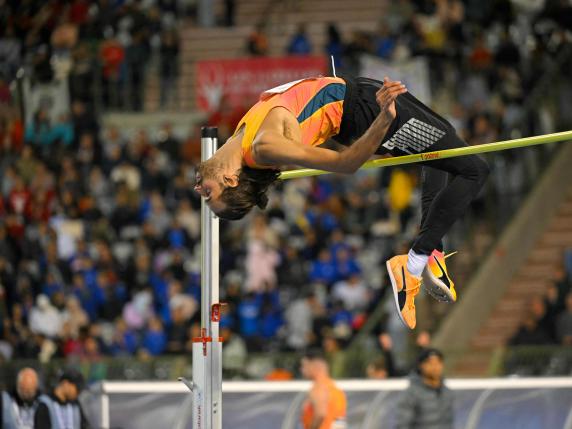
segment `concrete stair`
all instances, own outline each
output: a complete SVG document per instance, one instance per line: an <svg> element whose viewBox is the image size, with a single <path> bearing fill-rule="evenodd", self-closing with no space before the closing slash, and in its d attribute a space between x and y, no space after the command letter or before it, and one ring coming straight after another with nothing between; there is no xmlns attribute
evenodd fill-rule
<svg viewBox="0 0 572 429"><path fill-rule="evenodd" d="M545 231L537 241L537 245L530 253L527 259L507 288L502 298L495 307L491 315L470 342L470 349L456 365L454 371L456 376L482 376L486 375L490 365L490 359L495 349L505 344L510 337L515 333L527 309L527 305L532 297L543 295L554 280L555 268L561 263L564 249L572 246L572 192L561 206Z"/></svg>
<svg viewBox="0 0 572 429"><path fill-rule="evenodd" d="M305 23L309 37L312 43L314 54L322 54L326 38L326 24L335 21L343 36L348 40L353 30L368 31L375 31L387 1L355 0L349 2L345 0L333 0L328 2L325 8L323 0L300 0L292 2L277 2L269 9L269 0L240 0L237 5L236 26L231 28L222 27L206 28L197 27L189 21L181 25L181 49L179 65L179 76L175 98L166 106L166 110L175 111L192 111L195 106L195 63L200 60L217 59L229 59L245 56L245 48L247 39L266 11L270 11L267 18L270 56L283 55L288 43L298 24ZM148 72L145 89L145 112L156 112L160 110L160 85L157 67L151 67ZM216 11L221 12L220 5Z"/></svg>

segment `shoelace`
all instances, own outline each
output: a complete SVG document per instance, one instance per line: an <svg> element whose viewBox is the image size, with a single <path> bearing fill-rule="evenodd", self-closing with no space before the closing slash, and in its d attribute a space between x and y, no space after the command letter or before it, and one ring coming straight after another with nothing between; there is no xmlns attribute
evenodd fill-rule
<svg viewBox="0 0 572 429"><path fill-rule="evenodd" d="M444 259L446 259L458 253L458 251L454 251L452 252L444 255Z"/></svg>

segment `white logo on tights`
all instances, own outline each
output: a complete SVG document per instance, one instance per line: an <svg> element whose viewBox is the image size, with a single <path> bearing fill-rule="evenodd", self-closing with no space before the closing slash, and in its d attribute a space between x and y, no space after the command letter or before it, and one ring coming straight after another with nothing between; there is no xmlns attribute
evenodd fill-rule
<svg viewBox="0 0 572 429"><path fill-rule="evenodd" d="M383 147L389 150L396 148L408 154L420 153L426 150L431 146L442 138L446 133L438 128L414 118L410 118L387 142L383 143Z"/></svg>

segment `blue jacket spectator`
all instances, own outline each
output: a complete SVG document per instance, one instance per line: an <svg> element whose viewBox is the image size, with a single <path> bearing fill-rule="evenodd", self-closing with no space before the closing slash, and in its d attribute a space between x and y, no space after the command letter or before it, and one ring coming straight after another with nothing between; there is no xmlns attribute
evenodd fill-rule
<svg viewBox="0 0 572 429"><path fill-rule="evenodd" d="M260 335L259 326L259 319L261 311L261 304L254 294L250 293L240 302L237 309L240 331L241 335L244 337L254 337Z"/></svg>
<svg viewBox="0 0 572 429"><path fill-rule="evenodd" d="M293 36L289 44L288 49L288 53L294 55L309 55L312 51L312 47L306 32L306 27L304 24L300 24L296 32Z"/></svg>
<svg viewBox="0 0 572 429"><path fill-rule="evenodd" d="M148 328L144 335L142 343L142 348L146 350L150 354L153 356L157 356L163 353L166 347L167 343L167 336L164 331L163 326L159 318L155 317L151 317Z"/></svg>
<svg viewBox="0 0 572 429"><path fill-rule="evenodd" d="M336 280L337 276L337 271L335 266L332 260L330 251L327 249L322 249L319 254L318 260L312 262L309 277L311 282L322 282L326 284L332 284Z"/></svg>

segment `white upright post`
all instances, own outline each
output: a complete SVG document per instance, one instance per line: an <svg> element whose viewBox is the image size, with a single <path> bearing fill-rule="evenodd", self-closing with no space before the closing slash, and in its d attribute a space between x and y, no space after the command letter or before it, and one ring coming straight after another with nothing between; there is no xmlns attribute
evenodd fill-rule
<svg viewBox="0 0 572 429"><path fill-rule="evenodd" d="M220 308L219 297L219 221L203 199L201 208L201 336L193 339L192 360L192 372L193 380L192 384L188 384L193 393L193 429L222 429L222 344L219 334ZM203 127L201 142L201 160L205 161L213 155L217 149L217 128L211 127Z"/></svg>

